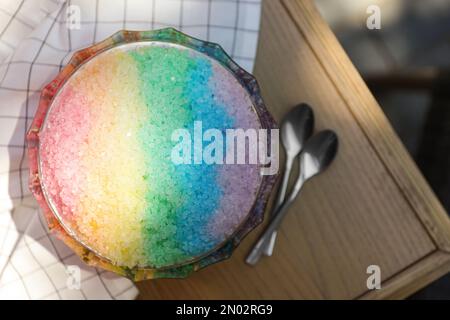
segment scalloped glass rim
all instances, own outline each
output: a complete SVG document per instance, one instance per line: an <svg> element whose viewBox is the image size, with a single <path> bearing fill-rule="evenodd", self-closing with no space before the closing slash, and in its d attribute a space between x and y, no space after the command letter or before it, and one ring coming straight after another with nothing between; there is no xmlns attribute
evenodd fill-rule
<svg viewBox="0 0 450 320"><path fill-rule="evenodd" d="M218 44L204 41L191 37L172 28L159 29L161 30L143 31L119 31L103 41L74 53L70 61L53 80L42 90L38 108L26 138L30 168L29 175L29 187L45 214L49 228L79 256L88 264L106 269L127 277L135 281L158 278L182 278L187 276L192 272L230 257L233 251L247 234L262 222L267 201L278 175L263 176L257 197L253 206L241 228L220 248L208 255L188 264L161 269L143 268L135 268L131 269L114 265L91 251L69 235L57 219L45 197L39 178L39 133L43 125L48 110L54 97L65 82L81 65L101 52L123 44L142 41L155 41L172 43L184 46L202 53L216 60L233 73L235 77L248 92L258 116L262 128L269 129L277 129L277 124L267 109L261 97L260 90L255 78L236 64Z"/></svg>

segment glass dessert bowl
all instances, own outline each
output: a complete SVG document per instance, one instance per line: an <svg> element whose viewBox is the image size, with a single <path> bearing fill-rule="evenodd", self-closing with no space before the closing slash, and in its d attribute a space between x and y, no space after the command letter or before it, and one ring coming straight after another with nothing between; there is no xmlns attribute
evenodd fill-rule
<svg viewBox="0 0 450 320"><path fill-rule="evenodd" d="M266 202L274 183L275 175L261 175L261 165L257 163L206 163L204 133L215 129L211 142L228 129L275 129L276 124L262 102L255 78L234 63L218 45L194 39L171 28L145 32L121 31L102 42L74 54L70 62L51 83L44 88L36 115L27 136L30 165L30 188L43 209L51 229L86 262L137 280L166 277L183 277L196 270L229 257L244 236L262 221ZM226 157L217 154L219 147L212 153L218 159ZM200 143L194 139L200 127Z"/></svg>

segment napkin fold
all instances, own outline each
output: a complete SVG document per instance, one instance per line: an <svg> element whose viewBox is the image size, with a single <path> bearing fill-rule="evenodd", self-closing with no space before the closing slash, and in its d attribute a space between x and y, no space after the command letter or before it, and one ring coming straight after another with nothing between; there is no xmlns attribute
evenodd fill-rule
<svg viewBox="0 0 450 320"><path fill-rule="evenodd" d="M145 30L172 27L198 38L219 43L232 57L236 62L249 71L253 68L258 38L261 0L59 0L0 0L0 299L134 299L138 294L138 290L131 281L100 269L87 266L62 242L49 232L45 220L28 188L28 164L25 145L25 135L37 108L41 88L56 76L75 51L99 41L122 29L135 30Z"/></svg>

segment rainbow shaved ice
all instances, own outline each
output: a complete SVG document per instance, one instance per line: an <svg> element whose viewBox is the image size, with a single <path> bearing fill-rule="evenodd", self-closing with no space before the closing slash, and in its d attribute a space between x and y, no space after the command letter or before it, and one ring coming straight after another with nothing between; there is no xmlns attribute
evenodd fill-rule
<svg viewBox="0 0 450 320"><path fill-rule="evenodd" d="M245 220L255 201L261 182L259 166L255 164L225 165L192 164L176 165L171 160L171 153L174 143L171 139L172 131L181 128L192 129L195 121L201 121L204 129L249 128L260 129L260 124L249 95L228 69L207 56L183 46L159 42L150 42L116 47L101 53L87 62L66 82L53 101L40 136L40 165L42 185L48 200L67 231L84 245L116 265L129 268L142 267L162 268L187 263L214 250L233 234Z"/></svg>

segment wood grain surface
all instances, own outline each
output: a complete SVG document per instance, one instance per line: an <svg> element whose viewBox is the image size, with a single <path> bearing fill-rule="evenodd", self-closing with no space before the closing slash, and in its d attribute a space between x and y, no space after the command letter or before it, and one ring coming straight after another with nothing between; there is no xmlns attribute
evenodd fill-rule
<svg viewBox="0 0 450 320"><path fill-rule="evenodd" d="M187 279L165 279L145 281L138 284L142 299L313 299L404 298L450 270L450 220L399 140L373 97L330 30L310 0L265 0L263 4L262 21L255 74L261 86L265 102L278 121L291 107L300 102L307 102L314 108L317 130L330 128L336 131L340 139L340 148L336 160L328 170L307 184L282 225L273 257L264 259L255 267L246 266L244 258L260 231L261 226L246 238L230 259L197 272ZM382 289L373 291L366 289L367 267L373 264L381 266Z"/></svg>

